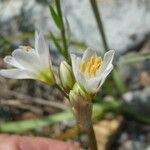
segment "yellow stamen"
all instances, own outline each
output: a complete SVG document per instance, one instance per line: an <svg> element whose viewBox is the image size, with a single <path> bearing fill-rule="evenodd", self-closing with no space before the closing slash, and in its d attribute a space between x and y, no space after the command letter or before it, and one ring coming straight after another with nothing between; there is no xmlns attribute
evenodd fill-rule
<svg viewBox="0 0 150 150"><path fill-rule="evenodd" d="M91 56L90 59L90 64L93 65L95 61L95 60L94 56Z"/></svg>
<svg viewBox="0 0 150 150"><path fill-rule="evenodd" d="M31 46L26 46L25 49L25 51L29 52L32 48Z"/></svg>
<svg viewBox="0 0 150 150"><path fill-rule="evenodd" d="M102 60L101 57L97 57L95 61L96 66L97 64L101 64Z"/></svg>
<svg viewBox="0 0 150 150"><path fill-rule="evenodd" d="M89 62L88 62L86 68L86 70L89 74L90 72L90 71L92 64Z"/></svg>
<svg viewBox="0 0 150 150"><path fill-rule="evenodd" d="M82 61L80 68L81 72L85 72L86 66L86 62L84 61Z"/></svg>
<svg viewBox="0 0 150 150"><path fill-rule="evenodd" d="M91 74L95 76L96 74L97 69L93 66L92 67L90 71Z"/></svg>
<svg viewBox="0 0 150 150"><path fill-rule="evenodd" d="M95 66L96 70L100 68L99 67L102 65L100 63L98 64L93 65Z"/></svg>
<svg viewBox="0 0 150 150"><path fill-rule="evenodd" d="M91 77L91 75L94 76L96 75L97 71L100 67L102 63L102 61L101 57L94 58L96 57L92 56L91 56L88 62L82 61L81 64L80 68L81 72L85 73L83 72L85 72L89 74Z"/></svg>

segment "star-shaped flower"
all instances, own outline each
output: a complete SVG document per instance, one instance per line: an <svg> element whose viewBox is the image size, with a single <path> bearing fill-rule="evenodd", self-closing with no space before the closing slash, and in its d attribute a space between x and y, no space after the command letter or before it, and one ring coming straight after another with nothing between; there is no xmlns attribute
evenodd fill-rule
<svg viewBox="0 0 150 150"><path fill-rule="evenodd" d="M93 94L97 93L104 82L109 73L112 71L113 67L112 61L113 61L115 51L113 50L111 50L105 53L103 61L102 58L97 56L96 52L91 49L88 48L84 53L82 59L73 54L71 54L71 56L73 71L74 75L77 82L80 86L83 89L88 93Z"/></svg>
<svg viewBox="0 0 150 150"><path fill-rule="evenodd" d="M38 34L36 31L35 36L35 48L33 48L30 46L19 46L19 48L13 51L11 56L6 56L4 59L5 62L10 65L15 67L16 68L8 69L1 69L0 71L0 75L1 75L8 78L19 79L34 79L42 81L47 83L51 85L53 85L55 84L55 80L54 75L52 69L52 65L50 57L48 45L47 44L42 33Z"/></svg>

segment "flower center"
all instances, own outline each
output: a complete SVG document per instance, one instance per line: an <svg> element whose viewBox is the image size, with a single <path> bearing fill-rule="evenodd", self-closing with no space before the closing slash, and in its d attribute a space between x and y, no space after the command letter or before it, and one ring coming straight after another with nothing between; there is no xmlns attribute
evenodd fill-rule
<svg viewBox="0 0 150 150"><path fill-rule="evenodd" d="M83 73L89 73L87 74L95 76L97 71L100 67L102 63L102 61L101 57L96 57L96 58L93 56L91 56L88 62L82 61L80 67L80 71Z"/></svg>
<svg viewBox="0 0 150 150"><path fill-rule="evenodd" d="M32 46L25 46L24 50L28 52L32 49Z"/></svg>

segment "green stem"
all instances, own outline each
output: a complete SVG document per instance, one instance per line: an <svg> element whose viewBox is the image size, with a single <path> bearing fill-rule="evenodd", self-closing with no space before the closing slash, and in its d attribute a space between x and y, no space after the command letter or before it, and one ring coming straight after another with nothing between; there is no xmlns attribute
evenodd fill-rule
<svg viewBox="0 0 150 150"><path fill-rule="evenodd" d="M103 44L106 52L109 48L106 38L104 30L104 28L100 13L100 11L98 9L96 0L90 0L90 1L94 15L97 22L97 24L99 31L100 35L102 38Z"/></svg>
<svg viewBox="0 0 150 150"><path fill-rule="evenodd" d="M62 39L63 43L64 51L64 55L69 64L71 63L70 56L68 52L68 46L66 36L64 24L62 13L61 7L60 0L56 0L56 6L58 14L61 20L62 25L61 32Z"/></svg>
<svg viewBox="0 0 150 150"><path fill-rule="evenodd" d="M88 131L89 143L90 150L97 150L98 148L97 149L97 144L95 135L94 130L92 124L91 125Z"/></svg>
<svg viewBox="0 0 150 150"><path fill-rule="evenodd" d="M109 50L109 47L107 41L105 32L103 24L101 17L100 11L98 9L96 0L90 0L90 1L94 15L97 22L98 27L101 38L102 36L102 40L105 50L105 51ZM120 72L114 72L113 70L113 79L117 86L117 87L121 94L123 94L125 90L125 85L123 81L124 80L119 80L119 81L117 80L118 78L121 79L121 77L119 73ZM120 83L120 84L117 83L121 82Z"/></svg>

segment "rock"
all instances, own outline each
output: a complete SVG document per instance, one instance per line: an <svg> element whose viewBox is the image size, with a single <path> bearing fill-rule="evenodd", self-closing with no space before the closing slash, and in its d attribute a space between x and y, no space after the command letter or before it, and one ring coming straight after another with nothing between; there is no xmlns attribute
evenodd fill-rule
<svg viewBox="0 0 150 150"><path fill-rule="evenodd" d="M125 149L130 150L144 150L144 146L143 143L142 143L138 141L135 141L129 140L125 142L122 147L119 148L119 150L127 150Z"/></svg>
<svg viewBox="0 0 150 150"><path fill-rule="evenodd" d="M123 133L122 131L118 138L119 141L115 144L116 146L115 150L148 150L149 145L150 141L149 137L150 129L149 125L142 124L138 122L133 121L129 121L129 119L124 125L123 129Z"/></svg>
<svg viewBox="0 0 150 150"><path fill-rule="evenodd" d="M141 83L142 85L146 87L150 86L150 74L148 72L144 71L145 72L142 72L140 77Z"/></svg>
<svg viewBox="0 0 150 150"><path fill-rule="evenodd" d="M98 148L100 150L112 149L111 148L111 146L114 141L116 136L120 130L124 121L123 117L121 116L118 116L114 117L115 118L109 120L109 119L102 120L97 123L94 125L94 129L96 137Z"/></svg>
<svg viewBox="0 0 150 150"><path fill-rule="evenodd" d="M111 49L115 49L121 53L125 51L129 48L137 44L142 41L147 34L149 34L150 26L150 4L149 0L125 0L127 1L121 0L97 0L102 16L104 24L109 45ZM90 46L97 49L104 50L102 44L97 28L93 13L90 4L88 0L62 0L63 11L69 22L71 27L72 37L80 41L84 41ZM28 20L32 23L35 28L43 31L46 33L50 30L54 32L59 33L52 20L50 16L48 8L44 5L40 5L34 0L30 0L22 1L14 0L9 3L6 8L6 2L1 2L2 6L7 9L3 10L2 16L0 20L1 22L9 22L7 26L11 25L11 19L15 16L20 14L22 6L27 14L28 11L31 16ZM19 24L15 21L11 27L11 28L15 29L14 34L20 31L18 28ZM22 22L23 24L27 23L27 19L24 23L23 19ZM4 23L4 28L7 23Z"/></svg>
<svg viewBox="0 0 150 150"><path fill-rule="evenodd" d="M150 106L150 87L148 87L142 90L139 90L131 92L128 92L123 95L123 105L126 105L124 106L129 107L143 115L149 117L150 115L150 108L149 110Z"/></svg>
<svg viewBox="0 0 150 150"><path fill-rule="evenodd" d="M149 70L150 66L150 62L149 59L145 59L147 60L138 61L140 62L135 62L127 64L119 63L119 67L122 79L123 79L128 86L128 89L133 90L140 89L138 88L145 87L149 87L150 85L150 74ZM120 60L124 60L128 58L133 58L143 54L146 55L150 52L150 40L148 40L143 46L140 50L139 52L129 52L126 56L125 54L124 59L122 58L118 61L121 62Z"/></svg>

